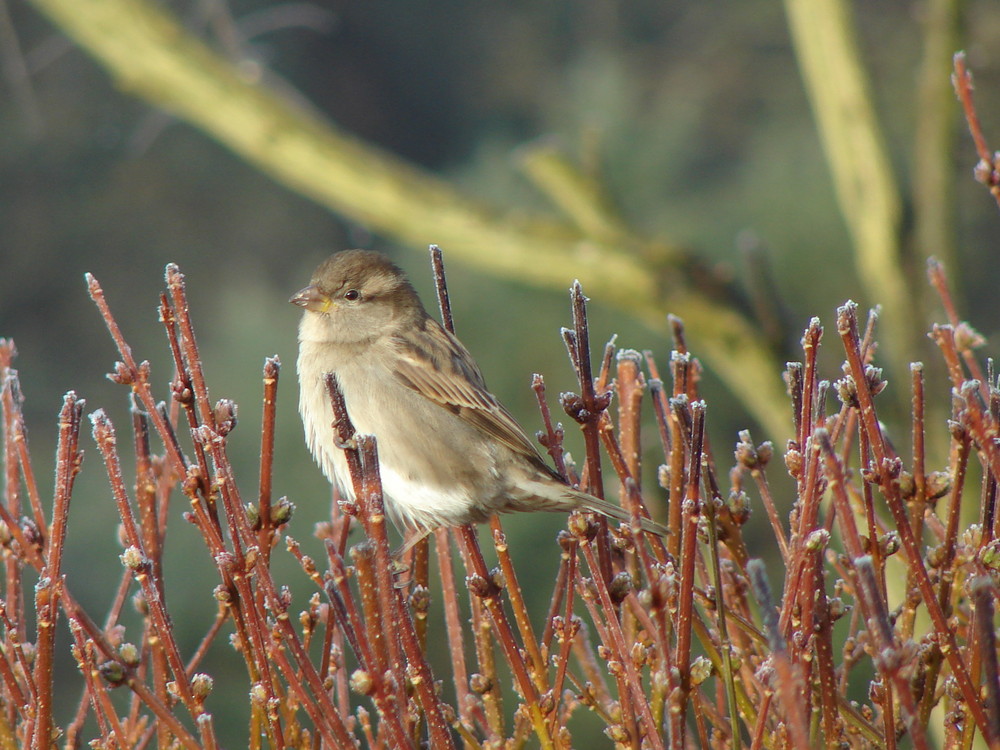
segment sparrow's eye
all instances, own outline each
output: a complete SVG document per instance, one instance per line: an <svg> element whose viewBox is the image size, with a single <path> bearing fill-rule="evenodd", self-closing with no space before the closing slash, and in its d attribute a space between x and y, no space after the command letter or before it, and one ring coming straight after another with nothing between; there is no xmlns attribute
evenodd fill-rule
<svg viewBox="0 0 1000 750"><path fill-rule="evenodd" d="M361 294L358 290L354 289L349 289L343 295L345 300L353 302L358 300L361 298Z"/></svg>

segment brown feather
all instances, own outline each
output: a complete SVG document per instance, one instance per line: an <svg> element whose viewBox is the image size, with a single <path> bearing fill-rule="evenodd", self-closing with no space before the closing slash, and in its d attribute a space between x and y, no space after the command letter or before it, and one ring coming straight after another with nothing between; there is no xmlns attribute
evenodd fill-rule
<svg viewBox="0 0 1000 750"><path fill-rule="evenodd" d="M498 440L512 451L523 456L551 476L559 477L544 461L528 437L512 416L488 390L483 377L472 356L456 337L448 332L432 318L426 317L421 349L400 337L394 341L398 355L396 375L404 384L456 414L464 421Z"/></svg>

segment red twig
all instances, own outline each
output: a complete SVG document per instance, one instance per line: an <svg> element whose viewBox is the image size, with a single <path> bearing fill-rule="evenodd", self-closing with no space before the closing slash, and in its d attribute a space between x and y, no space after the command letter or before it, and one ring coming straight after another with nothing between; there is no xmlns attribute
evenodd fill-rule
<svg viewBox="0 0 1000 750"><path fill-rule="evenodd" d="M691 655L691 625L693 617L693 599L698 519L700 515L700 491L704 429L704 403L698 402L690 405L692 424L683 506L683 544L680 557L681 573L679 610L676 619L678 630L673 662L678 672L675 688L677 692L676 701L670 710L672 747L679 750L684 747L685 717L691 685L690 671Z"/></svg>
<svg viewBox="0 0 1000 750"><path fill-rule="evenodd" d="M267 565L273 544L276 521L272 518L272 477L276 412L276 400L280 367L280 361L276 355L265 360L260 463L258 509L260 528L258 535L258 542L264 565Z"/></svg>
<svg viewBox="0 0 1000 750"><path fill-rule="evenodd" d="M856 306L848 304L838 309L838 331L843 339L852 378L856 387L863 429L867 431L870 440L881 487L892 515L909 561L910 569L914 574L928 612L938 636L947 646L945 653L957 683L977 726L985 735L987 719L957 645L954 632L947 624L942 611L935 597L933 588L899 494L898 473L894 468L894 463L887 454L874 407L871 385L861 359L861 350L856 328ZM1000 467L1000 451L994 450L996 457L995 466Z"/></svg>
<svg viewBox="0 0 1000 750"><path fill-rule="evenodd" d="M69 504L75 478L79 471L82 455L78 448L80 425L84 403L72 391L66 394L60 415L55 492L52 515L52 529L46 541L46 562L35 591L35 608L37 619L36 653L32 678L35 687L36 707L36 721L32 746L38 750L48 750L53 734L54 655L57 617L62 586L62 559L67 528Z"/></svg>
<svg viewBox="0 0 1000 750"><path fill-rule="evenodd" d="M561 402L568 415L580 424L584 436L588 479L587 491L599 498L604 498L598 426L601 415L608 407L612 398L612 393L608 388L598 392L593 375L590 357L589 328L586 311L587 298L583 295L581 283L575 281L570 292L574 329L562 329L564 340L578 380L580 395L565 393L561 395ZM611 579L612 570L607 540L607 520L600 516L598 522L601 532L598 542L598 556L601 561L601 574L606 581Z"/></svg>
<svg viewBox="0 0 1000 750"><path fill-rule="evenodd" d="M964 51L954 54L954 71L952 82L962 106L970 132L972 136L979 159L975 172L976 179L986 185L1000 206L1000 159L989 151L972 98L973 85L971 73L967 70Z"/></svg>

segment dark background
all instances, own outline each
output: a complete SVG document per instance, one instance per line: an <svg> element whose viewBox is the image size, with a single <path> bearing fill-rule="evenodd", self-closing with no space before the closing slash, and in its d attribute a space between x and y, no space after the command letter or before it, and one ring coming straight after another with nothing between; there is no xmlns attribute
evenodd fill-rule
<svg viewBox="0 0 1000 750"><path fill-rule="evenodd" d="M230 50L245 65L263 66L342 128L437 173L476 198L501 207L539 206L538 195L517 170L517 148L539 137L557 137L575 151L597 150L610 186L630 224L643 233L681 243L714 265L740 275L737 245L751 236L764 243L794 327L787 334L794 342L813 314L830 326L833 308L849 297L870 305L854 274L850 248L788 37L782 4L776 0L593 3L337 2L290 4L229 0L238 45ZM299 507L289 533L309 542L313 522L323 519L327 488L301 442L294 369L297 311L286 301L327 253L352 245L388 251L410 272L429 307L434 302L425 250L397 246L277 185L208 138L115 89L106 74L27 5L14 1L7 8L20 49L4 45L32 71L27 86L0 83L0 335L15 339L36 471L48 493L60 394L73 388L126 429L126 390L103 379L117 356L82 282L87 270L99 279L138 359L150 359L160 394L167 399L171 373L156 308L165 263L177 262L185 274L212 395L238 401L241 423L229 442L247 499L254 498L262 364L268 354L282 358L275 488ZM531 433L540 426L529 385L532 372L545 373L551 396L575 386L558 330L570 322L566 295L492 279L454 263L448 267L457 328L494 389ZM905 193L911 180L923 4L889 1L856 3L857 27L894 164ZM956 266L948 269L967 316L988 337L998 317L996 258L997 206L970 175L976 156L963 125L956 133ZM115 516L96 452L86 440L87 459L71 513L70 586L97 613L106 605L119 571ZM1000 134L1000 10L990 1L967 3L961 31L987 133ZM654 350L665 366L670 343L595 300L591 308L595 346L617 332L620 346ZM749 424L739 404L708 376L711 433L725 465L737 430ZM171 598L177 623L190 626L192 645L212 614L203 605L215 579L206 561L204 587ZM509 520L523 547L548 549L561 518ZM177 511L170 539L178 576L189 577L197 542ZM222 47L199 2L169 2L190 28ZM245 678L234 674L234 695L245 695ZM779 495L786 490L782 468L774 466ZM569 434L570 450L583 454L578 435ZM933 357L929 342L909 359Z"/></svg>

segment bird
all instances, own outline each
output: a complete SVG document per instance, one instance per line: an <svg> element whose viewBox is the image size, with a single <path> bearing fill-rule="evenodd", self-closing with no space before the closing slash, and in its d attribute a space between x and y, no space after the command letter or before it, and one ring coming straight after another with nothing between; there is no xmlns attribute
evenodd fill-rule
<svg viewBox="0 0 1000 750"><path fill-rule="evenodd" d="M308 285L293 295L289 301L303 310L298 330L297 370L300 389L299 408L308 449L325 475L346 497L353 498L353 487L342 445L335 438L332 426L334 418L325 375L334 373L356 432L375 435L386 512L396 527L405 533L425 534L439 527L481 523L498 513L591 510L617 521L628 522L632 519L625 509L569 486L544 459L512 415L488 389L478 365L464 345L427 312L405 273L386 256L375 251L354 249L335 253L317 267ZM642 529L661 535L668 533L662 525L641 517Z"/></svg>

